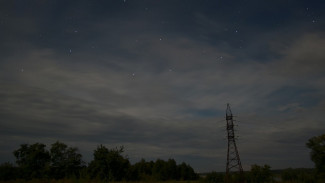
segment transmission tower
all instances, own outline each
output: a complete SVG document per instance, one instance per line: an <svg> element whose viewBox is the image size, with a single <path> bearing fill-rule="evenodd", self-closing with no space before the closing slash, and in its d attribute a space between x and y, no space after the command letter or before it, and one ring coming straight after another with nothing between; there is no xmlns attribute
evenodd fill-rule
<svg viewBox="0 0 325 183"><path fill-rule="evenodd" d="M243 182L243 171L239 155L237 148L235 138L236 140L234 129L234 122L232 112L228 103L227 106L226 113L227 129L228 145L227 156L226 175L226 181L228 182L230 181L230 177L232 173L237 173L239 177L239 180L237 181Z"/></svg>

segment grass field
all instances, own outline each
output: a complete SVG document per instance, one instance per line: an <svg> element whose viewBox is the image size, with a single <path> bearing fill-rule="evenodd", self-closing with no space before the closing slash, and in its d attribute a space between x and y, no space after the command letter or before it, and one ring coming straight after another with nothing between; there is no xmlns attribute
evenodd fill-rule
<svg viewBox="0 0 325 183"><path fill-rule="evenodd" d="M103 181L89 180L79 180L71 179L53 180L44 180L34 179L32 180L27 180L29 181L23 180L18 180L4 181L0 181L0 183L104 183ZM199 183L202 181L198 181L199 180L195 181L123 181L115 182L116 183L148 183L152 182L157 183ZM113 183L115 183L114 182L110 182Z"/></svg>

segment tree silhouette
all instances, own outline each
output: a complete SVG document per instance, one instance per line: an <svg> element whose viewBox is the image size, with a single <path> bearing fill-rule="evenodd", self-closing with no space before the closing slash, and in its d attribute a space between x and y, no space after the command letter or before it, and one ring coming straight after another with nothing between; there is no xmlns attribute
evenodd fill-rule
<svg viewBox="0 0 325 183"><path fill-rule="evenodd" d="M67 145L58 141L51 145L50 153L51 159L51 176L56 179L59 179L73 177L79 177L79 172L82 167L84 163L82 160L82 155L79 153L77 148L68 147Z"/></svg>
<svg viewBox="0 0 325 183"><path fill-rule="evenodd" d="M312 161L316 164L315 165L317 171L321 177L325 178L325 139L325 134L321 135L310 138L307 144L306 144L309 149L310 147L311 151L310 156Z"/></svg>
<svg viewBox="0 0 325 183"><path fill-rule="evenodd" d="M19 165L20 169L20 174L23 178L27 179L36 178L45 178L49 169L50 157L49 152L45 149L46 145L40 143L36 143L31 145L26 144L22 144L19 149L18 149L13 152L15 157L16 157L16 163Z"/></svg>
<svg viewBox="0 0 325 183"><path fill-rule="evenodd" d="M119 181L126 177L130 164L127 158L126 158L121 155L124 151L123 147L108 150L105 146L101 145L97 147L97 148L94 152L94 160L90 163L88 168L89 172L91 178L96 178L105 181Z"/></svg>

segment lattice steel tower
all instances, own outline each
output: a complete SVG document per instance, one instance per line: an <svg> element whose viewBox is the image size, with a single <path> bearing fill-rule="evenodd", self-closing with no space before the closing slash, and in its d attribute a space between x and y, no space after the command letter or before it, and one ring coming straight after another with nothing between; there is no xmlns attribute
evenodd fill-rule
<svg viewBox="0 0 325 183"><path fill-rule="evenodd" d="M227 106L226 113L227 129L228 145L227 156L226 175L226 179L228 183L230 180L230 175L232 172L236 173L234 172L238 173L240 178L238 179L242 179L243 177L243 171L239 155L237 148L235 138L236 140L234 129L234 122L232 112L228 103ZM242 182L242 180L238 180L241 182Z"/></svg>

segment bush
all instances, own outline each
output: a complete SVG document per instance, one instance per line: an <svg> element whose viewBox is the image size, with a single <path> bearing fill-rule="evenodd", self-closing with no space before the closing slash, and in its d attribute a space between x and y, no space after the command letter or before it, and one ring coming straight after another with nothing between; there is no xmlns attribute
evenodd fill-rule
<svg viewBox="0 0 325 183"><path fill-rule="evenodd" d="M205 183L221 183L225 182L225 175L224 173L210 172L212 173L208 173L204 179L203 179Z"/></svg>
<svg viewBox="0 0 325 183"><path fill-rule="evenodd" d="M12 180L17 178L17 168L12 165L11 163L7 162L0 165L0 180L5 181Z"/></svg>

